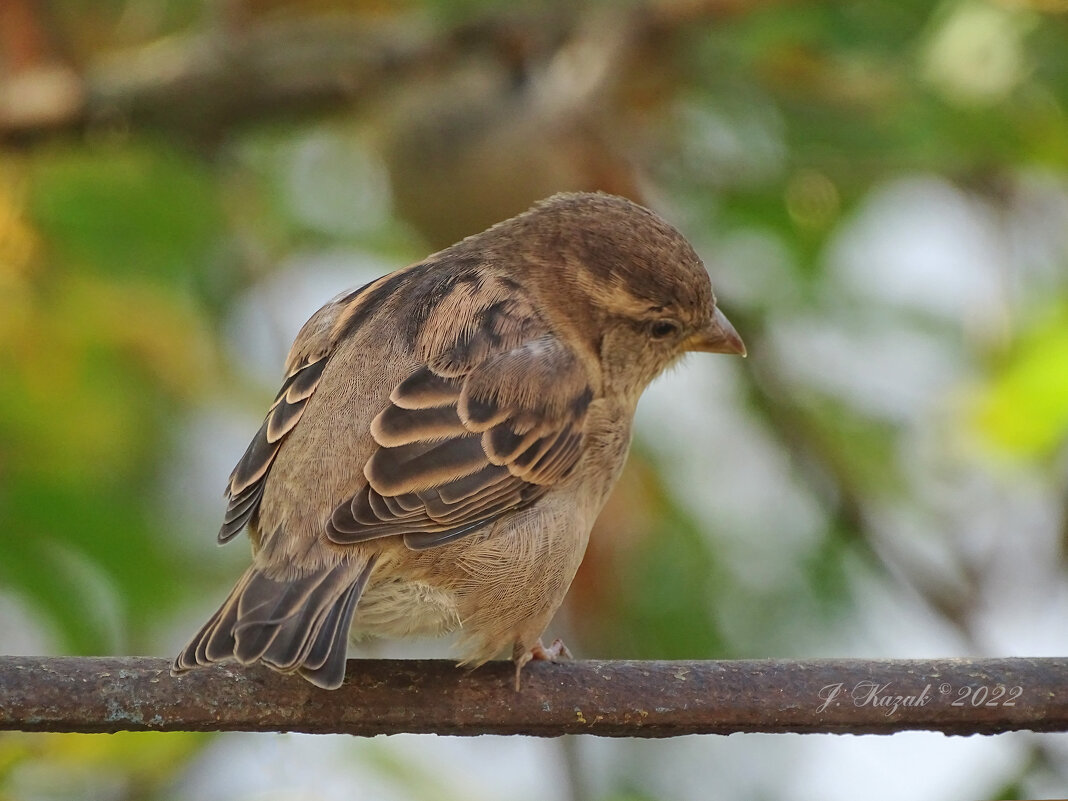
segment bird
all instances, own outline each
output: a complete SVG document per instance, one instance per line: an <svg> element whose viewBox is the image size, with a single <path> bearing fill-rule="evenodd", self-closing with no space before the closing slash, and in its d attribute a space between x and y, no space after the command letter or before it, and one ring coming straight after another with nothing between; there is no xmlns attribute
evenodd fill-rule
<svg viewBox="0 0 1068 801"><path fill-rule="evenodd" d="M229 596L173 661L174 675L217 662L258 663L332 690L344 683L349 638L435 636L455 632L461 666L476 667L498 656L511 655L517 690L527 662L570 656L560 640L545 647L541 638L566 595L586 549L591 529L626 461L638 399L650 382L689 351L746 355L740 335L717 306L708 272L687 238L655 212L624 198L602 193L561 193L425 259L335 297L302 326L285 361L285 378L259 430L229 477L219 543L227 543L247 528L253 559Z"/></svg>

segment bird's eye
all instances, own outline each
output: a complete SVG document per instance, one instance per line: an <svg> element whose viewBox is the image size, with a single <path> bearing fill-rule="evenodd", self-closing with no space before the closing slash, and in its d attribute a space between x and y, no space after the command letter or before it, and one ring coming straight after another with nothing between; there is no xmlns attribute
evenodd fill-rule
<svg viewBox="0 0 1068 801"><path fill-rule="evenodd" d="M648 329L650 338L657 340L663 340L672 337L679 331L680 327L678 323L673 320L667 319L659 319L651 322Z"/></svg>

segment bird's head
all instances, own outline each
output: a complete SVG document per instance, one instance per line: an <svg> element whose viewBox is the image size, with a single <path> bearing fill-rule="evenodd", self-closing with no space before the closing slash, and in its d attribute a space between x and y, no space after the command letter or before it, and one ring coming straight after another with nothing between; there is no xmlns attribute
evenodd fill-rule
<svg viewBox="0 0 1068 801"><path fill-rule="evenodd" d="M558 194L540 203L516 220L526 229L524 241L531 243L532 287L559 319L554 322L569 328L574 336L599 358L605 387L637 400L638 395L656 376L688 351L745 355L746 349L738 333L717 306L707 271L698 255L683 235L656 214L625 199L605 194Z"/></svg>

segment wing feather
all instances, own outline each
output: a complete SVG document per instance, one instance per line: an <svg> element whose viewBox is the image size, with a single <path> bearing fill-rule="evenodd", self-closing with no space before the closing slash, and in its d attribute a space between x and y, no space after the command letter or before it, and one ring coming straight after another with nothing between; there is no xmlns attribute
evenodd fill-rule
<svg viewBox="0 0 1068 801"><path fill-rule="evenodd" d="M301 363L287 376L259 430L230 475L226 493L229 503L217 538L221 544L229 541L243 529L259 508L266 478L284 439L301 419L308 401L318 385L328 360L324 354L314 360Z"/></svg>
<svg viewBox="0 0 1068 801"><path fill-rule="evenodd" d="M577 356L554 335L515 282L474 270L458 276L436 271L426 262L371 284L322 309L306 326L309 334L289 357L290 370L260 428L231 475L227 491L229 503L218 538L222 543L236 536L258 513L268 475L283 443L299 423L322 378L338 339L353 335L394 292L419 301L418 325L401 326L421 366L397 380L385 405L367 425L374 447L362 468L366 484L334 509L325 531L329 539L340 545L400 534L409 548L436 546L476 531L505 513L527 506L571 473L581 454L587 409L593 397L590 379Z"/></svg>
<svg viewBox="0 0 1068 801"><path fill-rule="evenodd" d="M440 310L430 313L424 325L431 330L414 345L425 363L400 381L389 395L389 405L375 417L369 428L377 446L363 468L368 484L336 508L326 528L329 539L341 545L401 534L409 549L431 548L480 529L503 514L527 506L568 475L580 457L587 410L593 398L592 384L579 359L547 329L534 308L519 296L499 298L490 287L464 285L464 305L442 301ZM489 305L470 311L480 298Z"/></svg>

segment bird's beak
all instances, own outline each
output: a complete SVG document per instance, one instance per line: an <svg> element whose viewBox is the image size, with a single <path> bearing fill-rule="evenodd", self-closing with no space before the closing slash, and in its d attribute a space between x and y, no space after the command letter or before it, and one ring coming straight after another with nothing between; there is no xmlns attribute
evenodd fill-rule
<svg viewBox="0 0 1068 801"><path fill-rule="evenodd" d="M704 329L697 332L686 341L686 350L739 355L745 357L747 353L744 343L734 327L717 307L710 322Z"/></svg>

